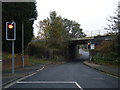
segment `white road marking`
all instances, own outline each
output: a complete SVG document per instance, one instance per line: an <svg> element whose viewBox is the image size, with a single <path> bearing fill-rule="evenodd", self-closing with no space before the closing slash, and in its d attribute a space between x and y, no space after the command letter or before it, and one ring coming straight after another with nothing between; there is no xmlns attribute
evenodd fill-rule
<svg viewBox="0 0 120 90"><path fill-rule="evenodd" d="M83 90L83 88L76 82L74 83L77 85L79 89Z"/></svg>
<svg viewBox="0 0 120 90"><path fill-rule="evenodd" d="M4 86L4 88L8 88L13 85L19 81L23 80L24 79L33 75L37 73L36 72L34 73L33 73L24 77L12 82L13 83L7 84L9 85Z"/></svg>
<svg viewBox="0 0 120 90"><path fill-rule="evenodd" d="M30 83L59 83L57 84L62 83L73 83L74 84L76 82L72 81L21 81L16 83L22 83L24 84L27 83L25 84Z"/></svg>
<svg viewBox="0 0 120 90"><path fill-rule="evenodd" d="M84 90L83 89L77 82L73 81L20 81L35 74L39 71L43 70L44 69L44 65L41 69L36 70L37 72L30 74L26 76L15 81L5 86L4 88L8 88L13 85L16 84L28 84L32 83L30 84L34 83L38 84L39 83L46 84L46 83L59 84L75 84L80 90Z"/></svg>
<svg viewBox="0 0 120 90"><path fill-rule="evenodd" d="M18 82L15 83L19 84L46 84L50 83L51 84L75 84L80 90L84 90L83 89L77 82L73 81L22 81Z"/></svg>
<svg viewBox="0 0 120 90"><path fill-rule="evenodd" d="M44 69L44 65L41 69L36 70L36 71L40 71Z"/></svg>
<svg viewBox="0 0 120 90"><path fill-rule="evenodd" d="M17 80L12 82L9 84L5 86L4 87L4 88L8 88L18 82L24 79L33 75L37 73L38 72L34 72L34 73L28 75L21 78ZM44 69L44 65L40 70L39 68L39 71ZM37 71L37 70L36 69L36 71Z"/></svg>

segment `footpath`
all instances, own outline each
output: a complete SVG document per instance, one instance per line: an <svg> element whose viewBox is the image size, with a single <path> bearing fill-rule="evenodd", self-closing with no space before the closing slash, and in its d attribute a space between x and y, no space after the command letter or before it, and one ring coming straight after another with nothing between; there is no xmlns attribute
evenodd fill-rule
<svg viewBox="0 0 120 90"><path fill-rule="evenodd" d="M90 67L105 73L113 76L116 77L120 78L120 70L119 72L120 68L119 66L117 66L116 67L105 65L99 65L92 62L86 61L84 61L84 64Z"/></svg>
<svg viewBox="0 0 120 90"><path fill-rule="evenodd" d="M5 72L2 72L2 87L6 86L7 84L11 84L10 83L15 81L21 78L31 74L34 73L35 73L45 68L46 66L42 64L35 64L37 65L27 66L23 68L17 69L16 69L14 74L11 73L11 71L7 72L9 71Z"/></svg>

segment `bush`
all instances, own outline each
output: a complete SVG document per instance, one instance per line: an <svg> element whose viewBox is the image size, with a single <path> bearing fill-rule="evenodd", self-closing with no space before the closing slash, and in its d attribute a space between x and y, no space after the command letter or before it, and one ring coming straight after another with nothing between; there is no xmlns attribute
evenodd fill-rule
<svg viewBox="0 0 120 90"><path fill-rule="evenodd" d="M59 49L58 47L58 49L54 48L49 48L49 46L43 41L36 41L38 42L33 42L29 43L27 50L27 53L31 56L35 56L35 57L43 59L44 58L51 60L64 60L66 53L65 55L66 51L65 53L63 49Z"/></svg>
<svg viewBox="0 0 120 90"><path fill-rule="evenodd" d="M113 41L104 41L99 45L97 45L95 51L95 55L93 57L93 61L97 63L101 64L105 63L103 64L116 64L120 63L120 59L118 53L114 52L114 45Z"/></svg>
<svg viewBox="0 0 120 90"><path fill-rule="evenodd" d="M113 42L111 41L104 41L99 45L97 45L95 51L100 53L105 54L113 52Z"/></svg>
<svg viewBox="0 0 120 90"><path fill-rule="evenodd" d="M93 61L100 64L120 64L120 58L116 57L118 58L112 57L112 55L108 55L110 56L106 55L108 56L102 55L99 53L95 54L93 57Z"/></svg>
<svg viewBox="0 0 120 90"><path fill-rule="evenodd" d="M33 42L29 43L27 50L29 55L32 56L34 56L40 58L48 58L49 54L49 51L46 46L44 42Z"/></svg>

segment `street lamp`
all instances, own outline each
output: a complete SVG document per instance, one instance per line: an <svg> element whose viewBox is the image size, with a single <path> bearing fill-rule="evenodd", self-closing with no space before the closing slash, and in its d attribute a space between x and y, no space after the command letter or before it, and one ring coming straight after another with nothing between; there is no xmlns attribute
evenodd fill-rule
<svg viewBox="0 0 120 90"><path fill-rule="evenodd" d="M24 67L24 23L22 23L22 67ZM33 18L29 19L29 21L34 21L35 19L36 18Z"/></svg>

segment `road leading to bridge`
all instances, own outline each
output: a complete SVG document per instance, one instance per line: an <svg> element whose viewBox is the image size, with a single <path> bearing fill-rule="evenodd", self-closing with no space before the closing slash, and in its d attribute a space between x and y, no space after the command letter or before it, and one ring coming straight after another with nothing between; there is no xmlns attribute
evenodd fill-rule
<svg viewBox="0 0 120 90"><path fill-rule="evenodd" d="M82 49L79 49L79 54L83 55L82 56L81 55L79 59L82 60L88 60L89 58L89 52Z"/></svg>
<svg viewBox="0 0 120 90"><path fill-rule="evenodd" d="M80 61L76 60L78 61L75 61L59 65L55 65L41 71L36 74L26 78L20 81L19 81L15 84L8 88L71 88L75 89L76 88L78 90L86 88L118 88L118 79L104 74L105 73L100 72L85 65ZM81 51L86 55L87 52Z"/></svg>
<svg viewBox="0 0 120 90"><path fill-rule="evenodd" d="M102 73L90 68L86 66L81 62L69 62L71 63L61 64L63 65L58 65L51 67L36 74L21 81L17 82L18 83L14 85L10 88L79 88L74 83L76 82L78 83L80 87L85 88L117 88L118 86L118 79L108 76ZM70 83L71 81L72 83ZM56 83L57 82L59 83Z"/></svg>

